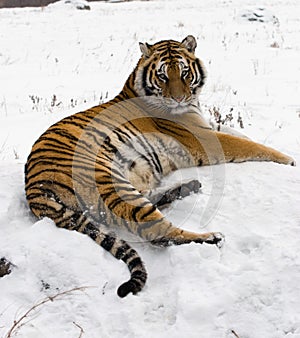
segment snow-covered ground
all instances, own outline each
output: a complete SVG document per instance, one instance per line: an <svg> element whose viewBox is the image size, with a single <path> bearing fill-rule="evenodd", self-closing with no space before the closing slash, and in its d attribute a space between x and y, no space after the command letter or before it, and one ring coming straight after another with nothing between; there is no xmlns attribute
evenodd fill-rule
<svg viewBox="0 0 300 338"><path fill-rule="evenodd" d="M50 220L36 221L29 212L24 196L23 167L33 142L51 124L65 116L111 98L119 92L140 55L138 42L153 42L168 38L180 40L192 33L198 40L197 53L207 67L208 80L200 99L206 116L215 108L224 118L231 113L233 126L255 140L290 154L300 165L300 3L296 0L264 1L265 11L257 8L262 5L252 0L158 1L109 3L90 3L91 11L81 11L60 3L40 9L0 9L0 257L5 256L15 265L11 274L0 279L0 335L4 338L12 324L35 304L49 296L77 287L90 286L83 291L74 291L39 307L25 318L16 336L30 338L108 337L119 338L145 337L262 338L300 337L300 169L271 163L248 163L193 169L175 173L165 183L188 178L199 178L203 185L202 192L177 202L166 211L168 218L181 227L198 231L222 231L226 236L226 244L220 251L215 247L195 244L161 250L144 243L132 243L144 260L149 274L148 283L140 295L119 299L115 289L128 278L127 268L83 235L56 228ZM244 129L239 129L238 116L242 119Z"/></svg>

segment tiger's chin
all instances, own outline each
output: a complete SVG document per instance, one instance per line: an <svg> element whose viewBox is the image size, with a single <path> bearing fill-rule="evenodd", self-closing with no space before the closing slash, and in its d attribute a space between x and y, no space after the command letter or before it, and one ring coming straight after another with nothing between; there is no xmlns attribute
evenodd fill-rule
<svg viewBox="0 0 300 338"><path fill-rule="evenodd" d="M196 102L191 101L180 103L171 102L171 104L168 99L167 102L161 97L159 97L145 96L144 99L149 105L157 111L161 111L162 113L172 115L172 116L177 115L181 115L186 113L190 113L194 112L199 113L200 111L197 100Z"/></svg>
<svg viewBox="0 0 300 338"><path fill-rule="evenodd" d="M180 104L174 103L170 104L166 103L165 104L166 109L170 115L182 115L182 114L195 112L199 113L200 111L197 100L195 103L192 99L191 101L187 102L179 103Z"/></svg>
<svg viewBox="0 0 300 338"><path fill-rule="evenodd" d="M192 105L188 105L182 106L180 105L176 107L167 107L168 113L171 115L181 115L187 113L195 112L199 112L199 108L196 106Z"/></svg>

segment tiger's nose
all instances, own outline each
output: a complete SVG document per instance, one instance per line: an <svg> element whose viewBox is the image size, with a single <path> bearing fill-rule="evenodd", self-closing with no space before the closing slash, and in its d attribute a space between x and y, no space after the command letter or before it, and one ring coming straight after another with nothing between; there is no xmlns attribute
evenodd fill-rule
<svg viewBox="0 0 300 338"><path fill-rule="evenodd" d="M179 103L183 101L185 99L185 95L180 95L182 96L172 96L172 97L175 101Z"/></svg>

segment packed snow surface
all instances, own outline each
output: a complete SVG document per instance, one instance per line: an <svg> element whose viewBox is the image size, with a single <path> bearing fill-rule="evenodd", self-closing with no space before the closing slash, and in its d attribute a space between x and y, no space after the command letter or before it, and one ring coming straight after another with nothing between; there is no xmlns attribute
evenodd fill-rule
<svg viewBox="0 0 300 338"><path fill-rule="evenodd" d="M200 98L204 114L209 118L214 110L219 112L228 125L257 141L292 155L300 164L300 1L265 1L263 6L252 0L156 1L115 3L91 2L89 10L79 10L63 1L44 8L0 9L0 256L13 262L12 272L0 279L0 336L5 337L14 322L20 319L31 307L50 296L79 287L87 288L62 295L33 310L20 322L21 326L13 336L31 338L107 337L120 338L146 337L265 338L300 338L300 168L271 163L247 163L183 170L167 178L163 184L196 177L203 183L201 193L195 194L175 203L164 212L176 226L200 232L220 231L226 235L226 242L221 250L213 246L194 244L160 250L131 237L130 242L139 251L150 275L145 289L136 296L130 295L124 299L117 298L116 288L129 277L127 268L85 236L58 228L49 220L36 220L29 211L24 196L23 168L33 143L46 128L63 117L112 98L119 92L140 56L138 41L151 43L168 38L179 40L192 33L198 40L197 54L207 67L208 79Z"/></svg>

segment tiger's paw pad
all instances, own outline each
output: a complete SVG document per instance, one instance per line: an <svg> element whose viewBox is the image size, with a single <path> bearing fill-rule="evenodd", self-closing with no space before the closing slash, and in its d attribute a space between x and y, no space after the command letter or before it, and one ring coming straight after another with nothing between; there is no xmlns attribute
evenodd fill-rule
<svg viewBox="0 0 300 338"><path fill-rule="evenodd" d="M213 244L220 248L224 245L225 240L225 236L221 233L217 232L216 233L212 233L205 241L205 243L209 244Z"/></svg>

